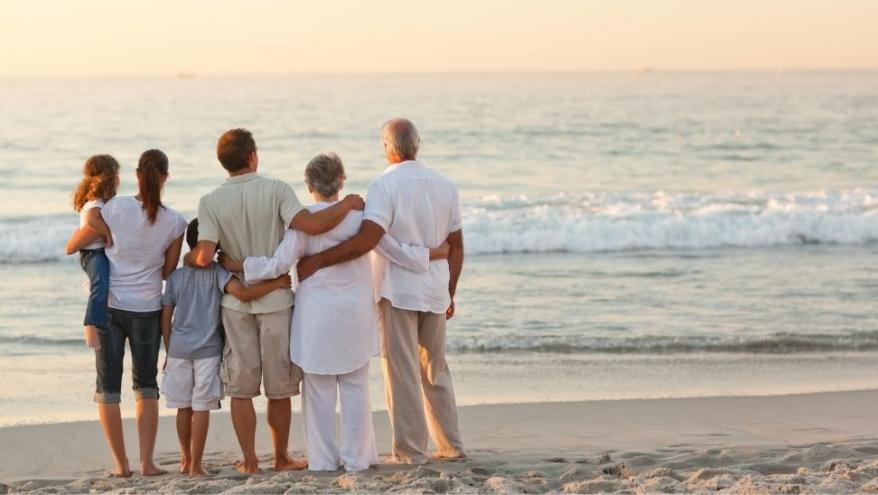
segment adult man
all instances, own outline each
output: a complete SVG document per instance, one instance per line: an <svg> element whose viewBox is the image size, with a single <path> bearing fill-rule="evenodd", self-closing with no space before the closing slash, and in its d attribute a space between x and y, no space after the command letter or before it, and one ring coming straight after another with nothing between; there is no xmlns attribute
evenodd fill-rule
<svg viewBox="0 0 878 495"><path fill-rule="evenodd" d="M293 298L292 291L280 289L247 304L228 294L222 299L222 320L226 335L221 376L227 396L231 397L231 417L244 458L238 465L238 471L253 473L259 470L255 447L256 416L252 399L260 394L260 383L264 382L265 394L268 399L267 415L275 450L275 470L303 469L308 466L306 460L290 458L287 451L291 418L291 396L298 395L302 371L289 360L289 332ZM335 227L351 209L363 209L363 199L353 194L332 207L312 214L300 204L293 190L284 182L257 175L258 157L255 142L250 132L244 129L232 129L221 135L217 147L217 157L230 176L225 183L201 198L198 209L199 241L195 248L186 255L184 262L196 267L207 267L212 263L218 245L233 258L244 259L249 256L271 256L279 244L286 226L311 234L321 234Z"/></svg>
<svg viewBox="0 0 878 495"><path fill-rule="evenodd" d="M386 397L393 433L391 462L422 464L427 463L427 427L437 449L434 458L464 458L465 453L458 429L457 412L451 376L445 358L445 320L454 315L454 297L463 262L463 237L457 189L451 181L426 167L417 159L420 138L414 125L406 119L393 119L385 124L382 132L386 157L391 166L370 185L363 224L357 235L333 248L300 261L299 276L301 281L321 268L356 258L373 249L385 233L389 231L399 242L431 248L441 245L446 239L450 247L448 262L432 262L427 273L417 273L391 263L386 264L379 293L382 340L382 362L384 370Z"/></svg>

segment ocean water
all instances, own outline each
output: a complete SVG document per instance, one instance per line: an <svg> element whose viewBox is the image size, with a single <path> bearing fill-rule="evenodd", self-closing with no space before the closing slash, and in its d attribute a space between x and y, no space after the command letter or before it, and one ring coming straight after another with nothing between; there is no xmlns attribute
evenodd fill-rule
<svg viewBox="0 0 878 495"><path fill-rule="evenodd" d="M78 220L68 204L86 156L110 152L122 163L122 195L133 192L135 160L141 151L158 146L172 159L165 202L192 218L199 197L221 182L225 174L213 156L216 138L229 127L243 126L253 130L260 153L260 172L288 181L305 202L308 198L302 180L304 164L318 152L336 151L347 164L346 192L363 192L384 166L379 133L383 120L401 114L417 122L422 135L422 159L457 182L461 192L467 257L458 297L458 315L449 325L449 354L461 404L475 403L783 393L878 388L878 264L878 72L754 73L653 73L595 74L310 76L0 80L0 274L0 424L92 418L93 356L82 342L80 322L87 294L75 257L65 257L62 246ZM372 370L374 407L383 407L378 363Z"/></svg>

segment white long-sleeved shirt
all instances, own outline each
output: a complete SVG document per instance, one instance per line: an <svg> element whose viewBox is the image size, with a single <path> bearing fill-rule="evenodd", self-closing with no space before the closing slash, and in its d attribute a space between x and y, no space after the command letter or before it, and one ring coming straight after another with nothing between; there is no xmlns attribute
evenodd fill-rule
<svg viewBox="0 0 878 495"><path fill-rule="evenodd" d="M291 325L290 358L307 373L320 374L344 374L359 368L378 352L378 321L370 257L362 257L322 269L295 287L296 302ZM287 230L282 241L272 257L249 257L244 260L244 276L248 283L274 278L293 270L300 258L329 249L355 235L359 230L363 215L361 211L351 211L335 228L321 235L310 235L294 230ZM385 235L376 249L383 257L405 269L425 273L430 265L428 248L401 244L389 235ZM309 207L309 211L316 212L329 207L334 203L322 202Z"/></svg>
<svg viewBox="0 0 878 495"><path fill-rule="evenodd" d="M364 218L377 224L400 242L430 248L440 246L450 234L463 228L457 188L449 179L430 169L419 161L413 160L392 165L370 185L366 199ZM449 283L450 275L449 264L445 261L430 263L428 270L424 273L407 270L397 262L386 263L380 257L375 268L377 278L380 274L381 282L378 292L379 297L387 298L395 308L407 310L444 314L450 304Z"/></svg>

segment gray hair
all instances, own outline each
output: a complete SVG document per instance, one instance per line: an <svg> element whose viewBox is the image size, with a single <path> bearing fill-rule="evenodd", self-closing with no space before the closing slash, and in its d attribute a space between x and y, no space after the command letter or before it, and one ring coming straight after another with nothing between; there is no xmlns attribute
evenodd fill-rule
<svg viewBox="0 0 878 495"><path fill-rule="evenodd" d="M417 156L420 143L420 137L417 129L411 121L403 118L395 118L384 123L382 130L382 136L390 152L406 160L414 160Z"/></svg>
<svg viewBox="0 0 878 495"><path fill-rule="evenodd" d="M306 182L310 188L317 192L322 196L326 197L330 197L338 193L341 188L346 177L344 167L340 158L334 153L331 152L326 154L319 154L310 161L306 167L305 174Z"/></svg>

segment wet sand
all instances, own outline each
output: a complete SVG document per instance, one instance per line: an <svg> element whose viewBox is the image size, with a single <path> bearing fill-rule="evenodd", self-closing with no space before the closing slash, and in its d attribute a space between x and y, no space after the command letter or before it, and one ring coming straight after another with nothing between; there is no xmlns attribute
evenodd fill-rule
<svg viewBox="0 0 878 495"><path fill-rule="evenodd" d="M229 417L224 413L213 414L205 461L216 474L196 480L174 473L154 478L107 479L104 470L110 460L96 421L0 428L0 479L9 491L72 493L95 491L219 493L225 491L252 493L375 492L535 493L660 492L809 493L878 492L878 390L760 397L731 397L572 402L461 407L461 425L471 458L458 462L433 462L421 467L382 465L362 473L271 472L267 429L261 420L258 433L258 449L263 455L263 474L250 477L236 473L232 465L238 453ZM176 472L178 459L173 418L162 417L157 448L159 462L172 473ZM379 412L374 416L380 452L389 451L389 427L385 413ZM133 421L125 420L126 436L132 466L136 466L136 440ZM300 454L303 449L298 415L294 419L293 449Z"/></svg>

